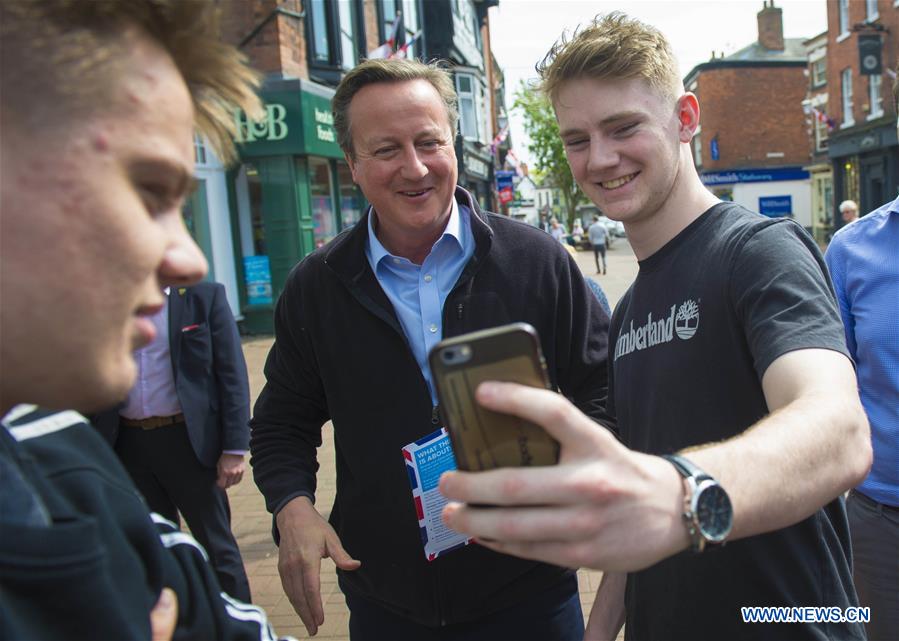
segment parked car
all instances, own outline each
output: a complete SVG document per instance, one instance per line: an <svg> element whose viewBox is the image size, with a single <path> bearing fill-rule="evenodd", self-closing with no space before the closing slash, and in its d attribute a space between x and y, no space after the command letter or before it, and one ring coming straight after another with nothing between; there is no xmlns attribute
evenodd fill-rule
<svg viewBox="0 0 899 641"><path fill-rule="evenodd" d="M605 226L607 233L607 242L606 240L607 247L611 247L613 245L616 238L624 237L625 233L623 225L620 221L614 221L603 215L599 217L599 222Z"/></svg>

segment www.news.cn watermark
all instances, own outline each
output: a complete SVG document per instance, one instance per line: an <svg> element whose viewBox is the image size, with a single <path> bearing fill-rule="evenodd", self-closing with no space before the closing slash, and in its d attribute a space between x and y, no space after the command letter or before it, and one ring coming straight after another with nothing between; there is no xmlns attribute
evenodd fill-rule
<svg viewBox="0 0 899 641"><path fill-rule="evenodd" d="M844 609L835 606L833 607L741 607L741 615L744 623L870 623L870 607L848 607Z"/></svg>

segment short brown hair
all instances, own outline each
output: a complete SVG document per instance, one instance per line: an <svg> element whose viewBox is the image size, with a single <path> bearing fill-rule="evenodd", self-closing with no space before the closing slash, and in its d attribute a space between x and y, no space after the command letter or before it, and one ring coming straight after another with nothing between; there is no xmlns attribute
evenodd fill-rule
<svg viewBox="0 0 899 641"><path fill-rule="evenodd" d="M557 41L536 68L541 80L540 87L551 100L555 99L561 85L566 81L581 78L609 78L624 79L641 78L665 96L677 97L683 91L677 63L667 40L661 32L653 27L617 11L604 15L599 15L585 28L579 28L569 37L566 33Z"/></svg>
<svg viewBox="0 0 899 641"><path fill-rule="evenodd" d="M261 105L255 93L259 76L247 66L242 55L233 47L222 42L218 29L218 12L212 0L0 0L0 82L3 90L0 96L4 118L14 118L15 125L37 130L53 125L65 126L75 116L90 114L112 105L116 79L123 73L130 48L126 30L135 26L161 46L172 58L190 92L198 130L207 137L224 162L235 159L233 138L236 128L234 109L239 108L252 114L260 113Z"/></svg>
<svg viewBox="0 0 899 641"><path fill-rule="evenodd" d="M417 80L426 80L436 89L446 108L451 136L455 136L458 119L458 100L453 81L450 74L439 60L428 64L412 59L375 59L362 62L348 73L341 81L331 102L338 143L345 153L353 157L353 147L350 129L349 112L350 103L357 92L367 85L378 83L396 83Z"/></svg>

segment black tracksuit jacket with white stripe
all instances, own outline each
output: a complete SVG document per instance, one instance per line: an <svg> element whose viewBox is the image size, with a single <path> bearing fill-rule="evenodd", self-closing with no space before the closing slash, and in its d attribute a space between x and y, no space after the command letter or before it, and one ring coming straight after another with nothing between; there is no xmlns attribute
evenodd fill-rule
<svg viewBox="0 0 899 641"><path fill-rule="evenodd" d="M191 537L157 515L152 515L111 448L77 412L48 412L20 405L6 416L0 434L0 639L150 639L149 613L164 586L173 587L178 599L178 622L174 639L274 639L264 612L257 607L238 602L223 594L203 549Z"/></svg>

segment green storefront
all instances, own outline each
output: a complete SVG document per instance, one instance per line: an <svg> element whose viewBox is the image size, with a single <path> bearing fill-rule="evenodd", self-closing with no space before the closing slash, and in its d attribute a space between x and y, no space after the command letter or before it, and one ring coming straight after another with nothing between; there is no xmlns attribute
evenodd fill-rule
<svg viewBox="0 0 899 641"><path fill-rule="evenodd" d="M362 215L364 202L361 193L352 181L349 168L337 143L330 105L333 90L309 81L292 79L267 82L261 95L266 107L265 119L249 123L243 114L238 115L241 166L230 175L230 192L241 306L244 317L244 329L251 333L272 333L272 311L291 268L308 253L328 242L344 229L356 223Z"/></svg>

